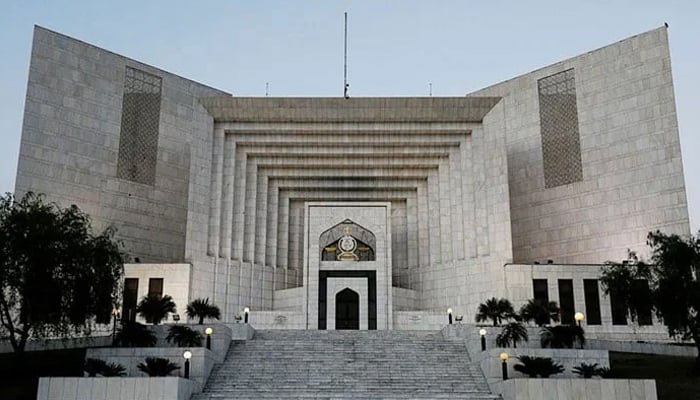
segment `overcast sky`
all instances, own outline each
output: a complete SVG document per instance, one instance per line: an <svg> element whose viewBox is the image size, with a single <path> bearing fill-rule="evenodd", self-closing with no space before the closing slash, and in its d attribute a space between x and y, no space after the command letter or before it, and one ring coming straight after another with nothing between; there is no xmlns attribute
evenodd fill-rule
<svg viewBox="0 0 700 400"><path fill-rule="evenodd" d="M349 11L349 76L352 96L427 96L431 82L433 96L461 96L475 90L668 23L673 73L687 191L693 232L700 230L700 158L693 153L700 147L700 1L645 0L627 1L405 1L174 1L67 1L1 0L0 9L0 192L13 191L33 28L34 23L180 75L243 96L264 96L267 81L271 96L342 96L343 47L343 11Z"/></svg>

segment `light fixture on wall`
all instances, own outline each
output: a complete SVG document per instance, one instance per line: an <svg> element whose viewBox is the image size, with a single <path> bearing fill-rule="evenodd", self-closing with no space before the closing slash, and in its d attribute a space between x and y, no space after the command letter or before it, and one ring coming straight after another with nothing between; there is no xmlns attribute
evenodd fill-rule
<svg viewBox="0 0 700 400"><path fill-rule="evenodd" d="M190 373L190 360L192 357L192 352L188 350L186 350L183 354L183 358L185 359L184 368L184 377L185 379L189 379Z"/></svg>
<svg viewBox="0 0 700 400"><path fill-rule="evenodd" d="M206 348L209 350L211 350L211 336L213 332L213 328L209 327L205 329L206 339Z"/></svg>
<svg viewBox="0 0 700 400"><path fill-rule="evenodd" d="M245 307L243 311L244 311L244 323L248 324L250 309L249 307Z"/></svg>
<svg viewBox="0 0 700 400"><path fill-rule="evenodd" d="M479 334L481 338L481 346L482 352L486 350L486 337L485 337L487 333L486 329L482 328L479 330Z"/></svg>
<svg viewBox="0 0 700 400"><path fill-rule="evenodd" d="M502 352L499 357L502 362L502 374L503 380L507 380L508 378L508 372L507 361L509 357L508 353Z"/></svg>
<svg viewBox="0 0 700 400"><path fill-rule="evenodd" d="M576 312L574 317L577 322L577 323L580 328L581 324L581 323L585 318L584 314L580 312Z"/></svg>
<svg viewBox="0 0 700 400"><path fill-rule="evenodd" d="M453 323L453 318L452 316L453 312L452 308L448 308L447 310L448 316L448 321L450 325Z"/></svg>
<svg viewBox="0 0 700 400"><path fill-rule="evenodd" d="M177 323L181 320L179 319L181 319L179 314L173 314L172 317L174 322Z"/></svg>

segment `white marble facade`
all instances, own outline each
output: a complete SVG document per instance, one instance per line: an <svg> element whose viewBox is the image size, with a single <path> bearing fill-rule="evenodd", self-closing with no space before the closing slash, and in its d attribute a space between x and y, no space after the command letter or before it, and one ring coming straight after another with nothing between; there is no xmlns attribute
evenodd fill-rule
<svg viewBox="0 0 700 400"><path fill-rule="evenodd" d="M224 322L231 322L247 306L270 326L318 328L318 293L314 292L320 272L329 267L318 259L317 240L322 231L347 218L373 231L381 245L374 263L358 262L376 273L377 329L391 329L394 323L411 328L438 324L448 306L471 322L477 305L490 297L510 297L518 305L531 295L533 277L589 279L591 267L577 265L624 259L628 248L645 253L645 232L658 229L671 233L689 234L689 226L666 28L661 27L461 97L447 98L240 98L37 26L34 35L16 187L18 195L32 189L63 205L76 204L91 215L98 229L114 223L127 252L144 263L127 273L144 280L162 274L180 304L198 297L208 297L222 309ZM581 169L580 179L554 187L545 186L538 81L572 69L575 77L575 97ZM117 178L127 67L143 71L162 80L153 185ZM329 276L328 288L354 287L362 299L364 285ZM536 261L544 265L548 259L562 268L546 267L527 273ZM582 306L581 289L574 284L575 305ZM181 276L182 263L189 264L187 277ZM149 264L159 264L158 270L142 271ZM522 267L503 267L514 262Z"/></svg>

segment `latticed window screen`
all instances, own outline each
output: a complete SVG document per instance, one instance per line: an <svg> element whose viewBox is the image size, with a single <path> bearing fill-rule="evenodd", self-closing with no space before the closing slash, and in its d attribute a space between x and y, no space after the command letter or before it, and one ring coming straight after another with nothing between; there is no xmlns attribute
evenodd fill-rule
<svg viewBox="0 0 700 400"><path fill-rule="evenodd" d="M126 67L126 72L123 97L120 139L118 156L117 177L149 185L155 185L155 178L161 99L161 91L162 79L155 75L130 67Z"/></svg>
<svg viewBox="0 0 700 400"><path fill-rule="evenodd" d="M582 180L582 168L574 70L570 69L538 80L540 120L545 187L550 188L563 185Z"/></svg>

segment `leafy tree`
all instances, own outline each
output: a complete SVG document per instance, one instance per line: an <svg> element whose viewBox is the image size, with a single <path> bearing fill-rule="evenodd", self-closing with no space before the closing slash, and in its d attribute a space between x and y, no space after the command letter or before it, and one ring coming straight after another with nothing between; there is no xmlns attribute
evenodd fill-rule
<svg viewBox="0 0 700 400"><path fill-rule="evenodd" d="M153 333L144 325L134 321L123 321L116 335L115 344L122 347L151 347L155 345L157 341L157 339Z"/></svg>
<svg viewBox="0 0 700 400"><path fill-rule="evenodd" d="M193 319L199 318L198 324L201 325L204 323L204 319L207 318L220 319L220 312L219 307L213 304L209 304L209 298L203 299L199 298L194 300L187 305L186 312L188 318Z"/></svg>
<svg viewBox="0 0 700 400"><path fill-rule="evenodd" d="M169 328L169 332L166 338L169 343L175 343L179 347L198 347L202 345L202 337L201 333L186 326L182 325L173 325Z"/></svg>
<svg viewBox="0 0 700 400"><path fill-rule="evenodd" d="M564 372L564 367L560 364L554 362L553 359L546 357L533 357L524 355L517 357L521 364L516 364L513 368L517 371L527 375L532 378L536 378L539 374L542 378L547 378L552 375L558 374Z"/></svg>
<svg viewBox="0 0 700 400"><path fill-rule="evenodd" d="M141 317L145 318L147 322L151 322L155 325L158 325L162 320L166 318L169 313L176 313L176 305L172 299L172 297L168 295L161 296L154 294L150 294L143 297L138 304L136 310Z"/></svg>
<svg viewBox="0 0 700 400"><path fill-rule="evenodd" d="M551 321L558 322L559 320L559 314L560 310L556 302L552 301L547 302L540 300L530 299L526 304L521 307L519 314L521 319L527 322L534 321L537 326L541 327L547 324Z"/></svg>
<svg viewBox="0 0 700 400"><path fill-rule="evenodd" d="M514 317L515 315L513 307L509 300L504 298L498 299L494 297L489 299L484 303L480 304L475 318L476 322L483 322L489 320L493 321L493 326L499 325L503 320L507 320Z"/></svg>
<svg viewBox="0 0 700 400"><path fill-rule="evenodd" d="M613 263L604 269L601 278L606 293L615 293L622 298L630 315L635 318L640 310L653 309L658 317L666 326L671 337L694 341L698 354L695 365L696 373L700 373L700 232L695 236L691 235L686 238L673 234L668 235L658 231L648 233L647 243L651 248L651 264L640 262L634 253L630 252L631 263ZM648 288L637 293L630 289L635 280L643 279L648 281Z"/></svg>
<svg viewBox="0 0 700 400"><path fill-rule="evenodd" d="M515 322L511 322L504 325L500 334L498 334L496 338L496 342L497 346L502 347L510 347L511 343L514 348L517 348L517 342L528 342L528 335L526 327L520 322Z"/></svg>
<svg viewBox="0 0 700 400"><path fill-rule="evenodd" d="M166 376L170 375L173 371L180 369L180 367L167 359L163 358L151 357L147 357L144 362L138 364L137 368L151 377L159 377Z"/></svg>
<svg viewBox="0 0 700 400"><path fill-rule="evenodd" d="M544 349L545 347L556 348L572 348L577 343L582 346L585 342L585 334L583 329L579 326L563 325L557 325L559 326L545 327L541 330L540 337L541 345Z"/></svg>
<svg viewBox="0 0 700 400"><path fill-rule="evenodd" d="M650 312L653 307L653 300L649 290L642 290L642 286L635 284L639 281L646 281L651 283L653 278L652 273L652 267L639 259L638 255L634 252L628 250L628 259L621 263L617 263L608 261L602 271L600 279L605 294L613 298L620 303L621 308L626 311L632 321L637 321L640 312Z"/></svg>
<svg viewBox="0 0 700 400"><path fill-rule="evenodd" d="M700 231L697 236L684 239L676 235L666 235L657 230L648 235L647 242L652 249L653 279L652 288L654 304L657 316L664 322L671 336L694 341L698 352L695 369L700 374Z"/></svg>
<svg viewBox="0 0 700 400"><path fill-rule="evenodd" d="M0 332L8 338L15 353L22 355L29 337L66 337L90 333L95 323L105 324L111 321L111 311L117 302L125 255L119 250L120 244L114 240L115 230L110 227L98 235L92 233L90 217L74 205L66 208L45 201L44 197L30 192L19 199L9 193L0 198Z"/></svg>

